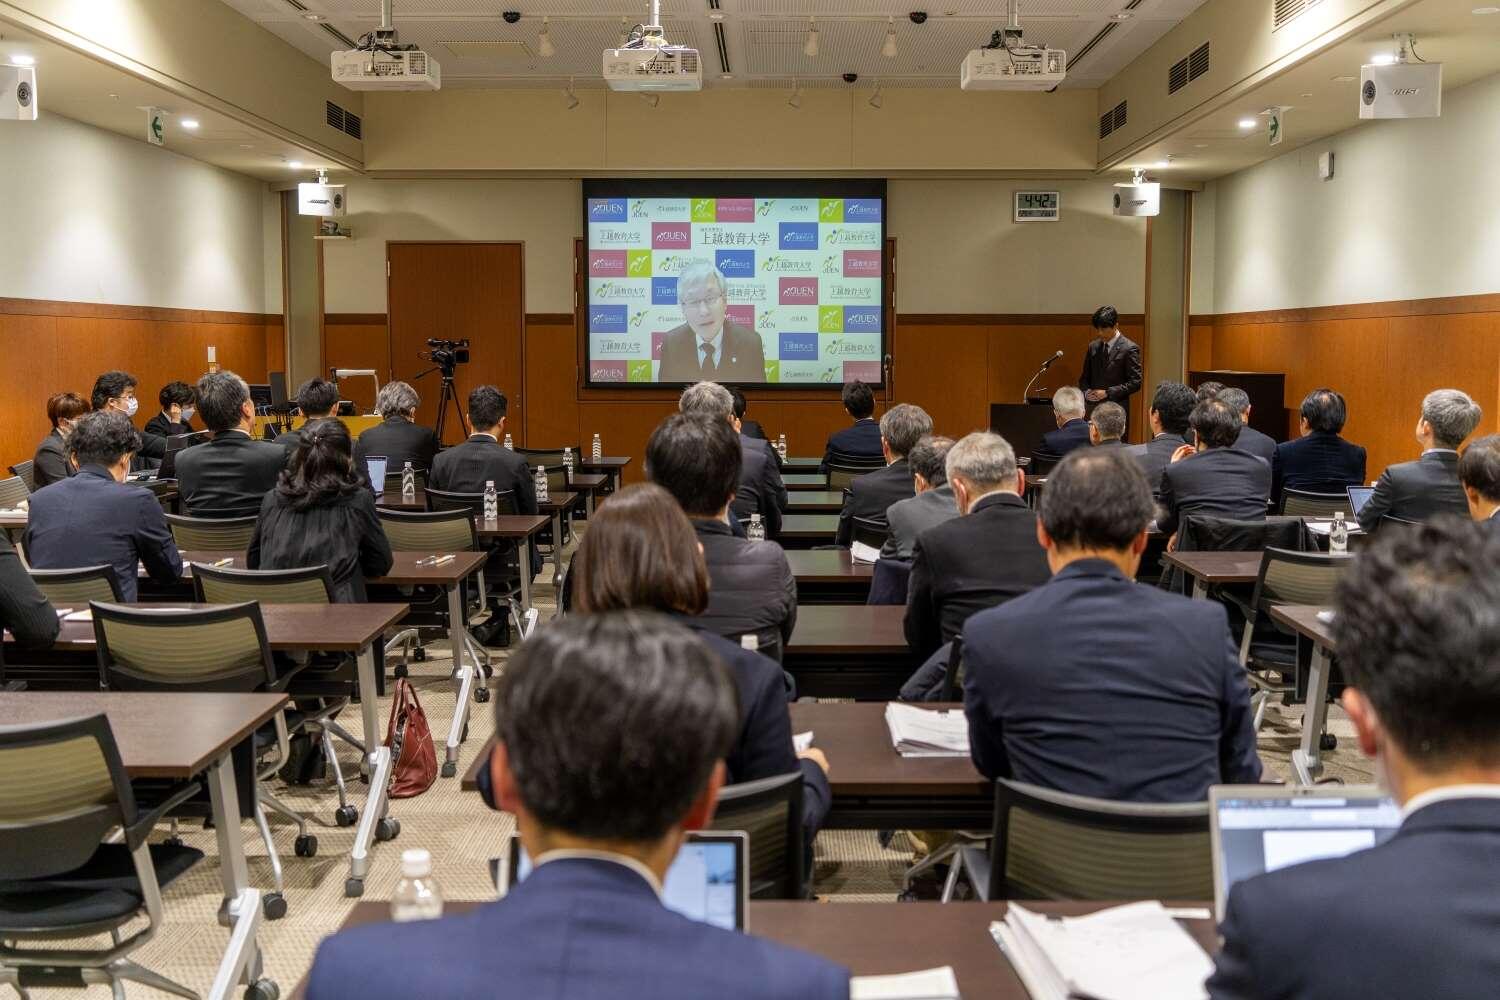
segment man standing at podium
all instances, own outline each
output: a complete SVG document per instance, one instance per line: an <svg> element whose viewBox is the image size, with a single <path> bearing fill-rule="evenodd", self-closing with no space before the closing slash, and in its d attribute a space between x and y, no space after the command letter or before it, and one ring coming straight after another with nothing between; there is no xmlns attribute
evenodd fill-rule
<svg viewBox="0 0 1500 1000"><path fill-rule="evenodd" d="M1088 348L1078 386L1084 393L1088 412L1092 413L1094 406L1107 400L1119 404L1127 413L1126 439L1128 440L1129 397L1140 390L1143 382L1143 367L1140 347L1118 331L1118 312L1111 306L1103 306L1093 314L1092 322L1095 338Z"/></svg>

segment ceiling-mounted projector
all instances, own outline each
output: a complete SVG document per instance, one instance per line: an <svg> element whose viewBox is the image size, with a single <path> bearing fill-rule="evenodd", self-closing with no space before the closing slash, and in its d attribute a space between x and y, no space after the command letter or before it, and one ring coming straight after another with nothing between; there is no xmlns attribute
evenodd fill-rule
<svg viewBox="0 0 1500 1000"><path fill-rule="evenodd" d="M1410 35L1397 35L1400 46L1396 62L1388 65L1365 65L1361 67L1359 113L1360 119L1393 119L1441 117L1442 63L1407 62L1407 52L1409 47L1415 55L1414 41Z"/></svg>
<svg viewBox="0 0 1500 1000"><path fill-rule="evenodd" d="M602 54L602 75L608 86L617 91L697 91L702 89L702 69L698 49L667 44L660 22L660 0L651 0L651 24L636 25L623 48L605 49Z"/></svg>
<svg viewBox="0 0 1500 1000"><path fill-rule="evenodd" d="M370 91L435 91L441 88L441 73L439 64L426 53L410 45L402 46L393 23L393 0L382 0L382 27L361 37L357 49L333 52L330 57L333 81L351 90Z"/></svg>
<svg viewBox="0 0 1500 1000"><path fill-rule="evenodd" d="M344 217L347 213L346 185L328 185L326 171L318 170L318 182L306 182L298 184L298 210L300 215L306 215L328 217Z"/></svg>
<svg viewBox="0 0 1500 1000"><path fill-rule="evenodd" d="M38 112L35 68L5 65L0 67L0 121L36 121Z"/></svg>
<svg viewBox="0 0 1500 1000"><path fill-rule="evenodd" d="M989 46L969 51L961 65L960 73L961 90L981 90L1044 91L1052 89L1066 79L1067 56L1066 51L1025 44L1020 24L1018 0L1010 0L1009 22L1006 28L994 32Z"/></svg>
<svg viewBox="0 0 1500 1000"><path fill-rule="evenodd" d="M1160 183L1145 181L1143 171L1135 170L1131 182L1114 184L1113 207L1113 214L1117 216L1138 217L1154 217L1160 214Z"/></svg>

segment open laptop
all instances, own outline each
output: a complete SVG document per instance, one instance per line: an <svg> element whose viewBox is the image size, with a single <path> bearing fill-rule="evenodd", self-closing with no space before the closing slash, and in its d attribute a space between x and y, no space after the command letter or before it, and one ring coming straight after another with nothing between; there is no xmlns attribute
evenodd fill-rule
<svg viewBox="0 0 1500 1000"><path fill-rule="evenodd" d="M741 831L689 833L667 873L664 885L663 902L670 909L686 917L726 929L742 930L746 928L749 877L747 835ZM517 834L511 834L505 880L499 888L502 895L530 875L531 865Z"/></svg>
<svg viewBox="0 0 1500 1000"><path fill-rule="evenodd" d="M1368 486L1348 486L1346 488L1352 511L1356 518L1373 494L1375 488Z"/></svg>
<svg viewBox="0 0 1500 1000"><path fill-rule="evenodd" d="M371 455L366 457L367 472L373 492L378 496L384 492L388 463L388 456Z"/></svg>
<svg viewBox="0 0 1500 1000"><path fill-rule="evenodd" d="M1373 847L1391 837L1401 823L1400 810L1388 793L1373 786L1315 786L1225 785L1209 789L1212 857L1217 918L1222 921L1229 888L1242 879L1313 860L1338 857Z"/></svg>
<svg viewBox="0 0 1500 1000"><path fill-rule="evenodd" d="M212 438L212 433L208 431L199 431L186 434L169 436L167 440L165 455L157 472L157 479L175 479L175 465L178 453L186 448L207 442Z"/></svg>

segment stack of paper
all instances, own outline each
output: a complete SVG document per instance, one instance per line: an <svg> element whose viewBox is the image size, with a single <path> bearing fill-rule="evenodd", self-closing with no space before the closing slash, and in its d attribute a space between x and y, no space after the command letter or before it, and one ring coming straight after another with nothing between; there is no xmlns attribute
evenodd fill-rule
<svg viewBox="0 0 1500 1000"><path fill-rule="evenodd" d="M967 718L961 710L928 710L894 702L888 704L885 714L893 745L902 757L968 757L970 750Z"/></svg>
<svg viewBox="0 0 1500 1000"><path fill-rule="evenodd" d="M1103 910L1085 916L1053 919L1011 903L1004 923L991 923L991 932L1034 1000L1067 1000L1070 996L1097 1000L1199 1000L1207 995L1203 985L1212 970L1212 961L1158 901L1144 901Z"/></svg>
<svg viewBox="0 0 1500 1000"><path fill-rule="evenodd" d="M851 559L855 562L873 564L879 559L880 552L878 548L856 541L851 544Z"/></svg>
<svg viewBox="0 0 1500 1000"><path fill-rule="evenodd" d="M850 985L850 1000L961 1000L953 968L945 966L912 973L893 975L852 977Z"/></svg>

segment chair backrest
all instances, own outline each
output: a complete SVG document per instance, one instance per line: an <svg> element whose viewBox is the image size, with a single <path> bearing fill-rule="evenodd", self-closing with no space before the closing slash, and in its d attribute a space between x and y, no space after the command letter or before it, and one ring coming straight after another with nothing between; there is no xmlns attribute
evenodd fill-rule
<svg viewBox="0 0 1500 1000"><path fill-rule="evenodd" d="M886 466L884 455L852 454L831 450L827 457L827 464L852 469L860 469L867 471L878 469Z"/></svg>
<svg viewBox="0 0 1500 1000"><path fill-rule="evenodd" d="M1376 532L1387 531L1393 535L1399 533L1419 530L1423 522L1399 517L1387 514L1382 516L1376 527Z"/></svg>
<svg viewBox="0 0 1500 1000"><path fill-rule="evenodd" d="M40 725L0 726L0 880L37 878L72 871L87 862L112 828L134 823L136 812L132 791L105 714Z"/></svg>
<svg viewBox="0 0 1500 1000"><path fill-rule="evenodd" d="M748 835L750 896L757 899L806 899L807 884L802 798L801 771L723 787L720 793L711 828L722 831L742 830Z"/></svg>
<svg viewBox="0 0 1500 1000"><path fill-rule="evenodd" d="M28 483L18 475L0 481L0 508L11 509L17 507L21 501L28 499L30 495L30 489Z"/></svg>
<svg viewBox="0 0 1500 1000"><path fill-rule="evenodd" d="M399 496L402 492L403 469L392 470L388 465L385 478L384 491L388 493ZM414 469L415 490L425 490L427 471L422 469Z"/></svg>
<svg viewBox="0 0 1500 1000"><path fill-rule="evenodd" d="M327 565L277 570L254 570L217 567L200 563L192 563L192 577L196 600L203 603L228 604L257 601L269 604L328 604L334 601L334 585Z"/></svg>
<svg viewBox="0 0 1500 1000"><path fill-rule="evenodd" d="M558 494L569 491L570 487L566 467L560 463L543 465L539 463L533 463L531 467L533 477L537 468L543 468L547 478L549 495L554 497Z"/></svg>
<svg viewBox="0 0 1500 1000"><path fill-rule="evenodd" d="M29 491L35 491L34 460L27 460L9 467L9 471L16 477L21 479Z"/></svg>
<svg viewBox="0 0 1500 1000"><path fill-rule="evenodd" d="M1301 516L1280 516L1251 520L1242 520L1202 514L1183 515L1178 534L1177 551L1262 551L1269 547L1301 551L1314 548Z"/></svg>
<svg viewBox="0 0 1500 1000"><path fill-rule="evenodd" d="M1070 794L1000 778L995 787L995 812L988 899L1070 899L1074 900L1211 899L1213 891L1208 802L1162 804L1118 802Z"/></svg>
<svg viewBox="0 0 1500 1000"><path fill-rule="evenodd" d="M951 641L948 665L944 676L941 700L945 702L961 701L963 686L963 638L961 632Z"/></svg>
<svg viewBox="0 0 1500 1000"><path fill-rule="evenodd" d="M1030 456L1026 470L1028 477L1044 477L1062 460L1059 456L1045 452L1035 452Z"/></svg>
<svg viewBox="0 0 1500 1000"><path fill-rule="evenodd" d="M396 551L474 551L477 547L477 537L472 516L467 510L415 512L378 509L377 513L391 547Z"/></svg>
<svg viewBox="0 0 1500 1000"><path fill-rule="evenodd" d="M465 511L476 517L482 518L484 514L484 494L428 489L425 493L428 511ZM499 515L510 515L516 513L515 490L497 490L497 511Z"/></svg>
<svg viewBox="0 0 1500 1000"><path fill-rule="evenodd" d="M112 566L100 565L66 569L29 569L29 575L43 595L56 607L81 607L92 601L117 602L122 600L117 577Z"/></svg>
<svg viewBox="0 0 1500 1000"><path fill-rule="evenodd" d="M853 516L852 521L852 540L859 542L877 549L881 548L889 535L889 524L882 520Z"/></svg>
<svg viewBox="0 0 1500 1000"><path fill-rule="evenodd" d="M562 448L552 449L536 449L516 448L515 453L524 457L531 467L544 466L544 467L559 466L563 465L563 452ZM576 448L573 453L576 459L580 453Z"/></svg>
<svg viewBox="0 0 1500 1000"><path fill-rule="evenodd" d="M1273 605L1289 604L1322 605L1331 603L1336 586L1355 556L1349 553L1298 552L1274 547L1264 550L1252 605L1258 611Z"/></svg>
<svg viewBox="0 0 1500 1000"><path fill-rule="evenodd" d="M1341 512L1352 518L1352 507L1347 493L1321 493L1299 490L1287 487L1282 492L1281 514L1292 516L1330 517Z"/></svg>
<svg viewBox="0 0 1500 1000"><path fill-rule="evenodd" d="M257 515L219 519L170 514L165 515L177 547L181 550L213 550L242 551L249 548L258 519Z"/></svg>
<svg viewBox="0 0 1500 1000"><path fill-rule="evenodd" d="M830 462L827 467L827 486L829 491L850 490L853 480L874 470L867 466L849 466Z"/></svg>
<svg viewBox="0 0 1500 1000"><path fill-rule="evenodd" d="M211 691L252 691L274 686L276 674L259 605L254 602L190 610L157 610L91 602L101 686L117 690L185 689Z"/></svg>

